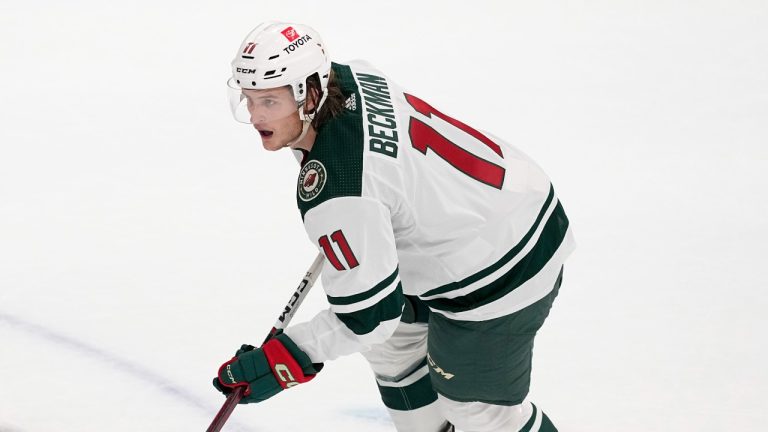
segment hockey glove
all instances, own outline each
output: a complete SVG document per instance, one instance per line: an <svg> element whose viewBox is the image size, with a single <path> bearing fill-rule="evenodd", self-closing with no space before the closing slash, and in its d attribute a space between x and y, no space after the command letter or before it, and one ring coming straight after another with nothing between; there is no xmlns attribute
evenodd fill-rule
<svg viewBox="0 0 768 432"><path fill-rule="evenodd" d="M228 394L237 387L246 387L244 396L240 403L253 403L263 401L290 387L309 381L322 369L323 364L313 364L307 355L285 334L279 334L265 343L261 348L256 348L250 345L243 345L232 359L221 366L217 377L213 381L213 385L224 394Z"/></svg>

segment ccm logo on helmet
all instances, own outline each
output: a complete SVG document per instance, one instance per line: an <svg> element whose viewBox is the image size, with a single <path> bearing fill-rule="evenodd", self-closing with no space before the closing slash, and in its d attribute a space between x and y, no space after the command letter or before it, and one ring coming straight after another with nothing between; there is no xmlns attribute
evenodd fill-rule
<svg viewBox="0 0 768 432"><path fill-rule="evenodd" d="M289 54L294 51L300 46L304 45L307 42L312 39L309 35L304 35L287 46L282 50Z"/></svg>
<svg viewBox="0 0 768 432"><path fill-rule="evenodd" d="M237 73L252 74L256 73L256 69L248 69L237 67L236 69Z"/></svg>

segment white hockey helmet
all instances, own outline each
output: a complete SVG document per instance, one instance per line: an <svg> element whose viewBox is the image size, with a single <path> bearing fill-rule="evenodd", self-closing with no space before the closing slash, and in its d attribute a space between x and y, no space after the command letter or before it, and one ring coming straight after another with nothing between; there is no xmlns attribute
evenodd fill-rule
<svg viewBox="0 0 768 432"><path fill-rule="evenodd" d="M306 80L317 72L320 81L322 97L314 112L318 111L326 97L331 65L330 57L318 33L307 25L269 21L261 24L249 33L242 43L236 56L232 62L232 76L228 82L230 93L230 104L233 114L238 121L250 123L242 93L242 89L267 89L290 86L298 108L303 106L308 92ZM304 110L299 110L301 119L305 121Z"/></svg>

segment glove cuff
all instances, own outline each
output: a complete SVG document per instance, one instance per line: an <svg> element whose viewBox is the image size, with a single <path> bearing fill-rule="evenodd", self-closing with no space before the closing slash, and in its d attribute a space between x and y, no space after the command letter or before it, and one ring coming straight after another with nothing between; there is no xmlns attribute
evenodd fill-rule
<svg viewBox="0 0 768 432"><path fill-rule="evenodd" d="M297 361L300 365L305 375L314 375L320 372L325 365L322 363L313 363L309 356L286 334L281 331L273 337L280 340L280 341Z"/></svg>
<svg viewBox="0 0 768 432"><path fill-rule="evenodd" d="M315 373L305 373L304 368L308 369L308 371L315 372L310 359L287 335L279 334L275 338L271 339L261 347L264 353L268 363L279 385L284 389L309 381L315 377Z"/></svg>

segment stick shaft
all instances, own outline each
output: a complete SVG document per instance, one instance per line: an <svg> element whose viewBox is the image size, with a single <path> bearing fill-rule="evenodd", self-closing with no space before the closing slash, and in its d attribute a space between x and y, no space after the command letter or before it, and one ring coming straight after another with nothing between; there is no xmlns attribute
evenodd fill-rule
<svg viewBox="0 0 768 432"><path fill-rule="evenodd" d="M324 255L319 253L306 273L304 277L287 303L283 311L274 324L272 329L264 342L268 340L272 337L279 331L287 327L289 323L292 319L299 307L306 297L310 289L314 284L321 271L324 260Z"/></svg>
<svg viewBox="0 0 768 432"><path fill-rule="evenodd" d="M324 255L320 252L315 259L294 293L291 297L266 338L264 342L268 341L272 337L279 331L287 327L295 314L298 308L305 298L321 271L324 260ZM208 428L205 432L220 432L226 422L237 405L243 397L245 391L245 387L238 387L229 394L226 400Z"/></svg>
<svg viewBox="0 0 768 432"><path fill-rule="evenodd" d="M226 400L213 420L205 432L220 432L226 422L229 418L234 409L242 398L245 391L243 387L238 387L227 396Z"/></svg>

